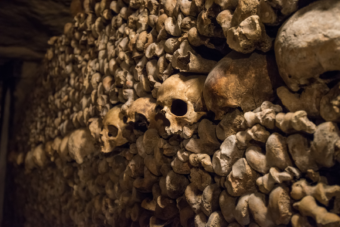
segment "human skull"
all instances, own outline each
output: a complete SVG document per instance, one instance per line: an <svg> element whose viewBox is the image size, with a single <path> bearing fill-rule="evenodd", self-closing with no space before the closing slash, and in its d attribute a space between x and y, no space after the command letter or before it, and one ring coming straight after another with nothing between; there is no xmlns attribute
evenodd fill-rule
<svg viewBox="0 0 340 227"><path fill-rule="evenodd" d="M274 56L267 54L254 53L247 55L232 51L218 62L208 75L206 79L203 92L205 104L208 110L215 113L215 120L221 120L225 114L235 108L240 107L245 112L252 111L262 103L273 98L273 87L276 88L281 80L277 75L277 68L274 60Z"/></svg>
<svg viewBox="0 0 340 227"><path fill-rule="evenodd" d="M121 112L121 105L118 105L109 110L105 116L103 120L103 128L100 134L101 140L102 142L101 151L105 153L111 152L116 146L120 146L123 145L129 141L127 139L123 137L123 131L126 126L126 125L123 121L123 115Z"/></svg>
<svg viewBox="0 0 340 227"><path fill-rule="evenodd" d="M91 135L91 131L86 128L81 128L76 130L75 130L70 134L67 145L68 146L69 156L79 164L83 164L85 157L96 151L94 138Z"/></svg>
<svg viewBox="0 0 340 227"><path fill-rule="evenodd" d="M164 127L169 125L168 119L167 121L162 114L156 112L156 100L152 98L148 97L143 97L134 101L133 103L127 111L127 123L133 123L134 128L142 131L146 131L148 129L157 129L158 133L164 138L166 138L167 134Z"/></svg>
<svg viewBox="0 0 340 227"><path fill-rule="evenodd" d="M315 81L323 81L327 83L333 81L339 77L340 63L339 33L333 31L339 31L340 27L339 20L340 6L340 2L336 0L328 0L326 1L317 1L299 10L284 23L279 30L275 42L275 53L280 75L285 82L288 88L295 92Z"/></svg>
<svg viewBox="0 0 340 227"><path fill-rule="evenodd" d="M88 122L88 127L90 131L92 136L95 140L96 142L99 141L100 137L100 134L102 126L102 122L100 118L90 118Z"/></svg>
<svg viewBox="0 0 340 227"><path fill-rule="evenodd" d="M170 122L170 126L165 127L166 132L170 135L182 131L184 126L192 125L198 121L202 116L206 115L205 105L203 99L203 88L206 77L197 75L191 76L185 76L182 74L175 74L164 81L164 82L160 87L158 91L157 102L157 107L162 107L161 111Z"/></svg>

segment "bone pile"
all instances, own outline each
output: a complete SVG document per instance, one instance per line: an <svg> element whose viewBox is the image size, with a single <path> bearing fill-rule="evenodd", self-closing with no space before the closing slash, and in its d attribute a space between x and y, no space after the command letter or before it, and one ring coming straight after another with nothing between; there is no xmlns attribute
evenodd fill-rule
<svg viewBox="0 0 340 227"><path fill-rule="evenodd" d="M85 13L79 13L72 23L66 23L63 36L51 38L36 87L28 98L27 111L15 125L17 134L12 139L8 158L14 167L12 171L16 188L12 195L16 212L23 218L26 226L159 226L236 227L240 226L261 227L289 226L298 227L321 226L340 226L340 183L338 179L340 156L340 132L337 124L340 120L340 86L339 82L340 58L339 50L340 28L340 2L335 0L317 1L299 9L299 1L251 0L200 1L176 0L117 0L84 0ZM228 47L233 50L218 61L203 58L196 50L201 46L223 52ZM270 37L265 30L276 26L279 30L276 37Z"/></svg>

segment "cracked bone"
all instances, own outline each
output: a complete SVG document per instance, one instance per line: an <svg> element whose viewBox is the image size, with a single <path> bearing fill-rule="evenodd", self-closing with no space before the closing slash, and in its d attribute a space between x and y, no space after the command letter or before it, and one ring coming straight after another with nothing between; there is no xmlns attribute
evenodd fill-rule
<svg viewBox="0 0 340 227"><path fill-rule="evenodd" d="M301 200L303 197L308 196L313 196L317 201L326 206L328 206L329 202L332 198L336 196L337 198L340 194L340 186L336 185L331 186L320 182L317 185L313 186L308 185L307 181L304 179L299 180L301 181L296 182L292 185L292 189L290 194L293 199L297 200Z"/></svg>
<svg viewBox="0 0 340 227"><path fill-rule="evenodd" d="M258 15L252 15L243 20L238 26L232 27L227 30L227 42L230 48L238 52L246 54L252 52L256 49L260 50L263 52L267 52L271 49L272 45L272 40L267 34L264 26L260 19ZM234 13L234 17L236 13Z"/></svg>
<svg viewBox="0 0 340 227"><path fill-rule="evenodd" d="M233 164L231 172L229 174L225 183L225 187L227 188L228 193L232 196L239 196L243 194L252 192L256 190L255 183L256 179L258 178L258 174L249 166L245 158L241 158L238 160Z"/></svg>
<svg viewBox="0 0 340 227"><path fill-rule="evenodd" d="M289 133L297 131L302 131L311 134L315 132L316 128L316 127L313 122L310 121L307 117L307 113L304 111L297 111L293 113L278 113L276 116L276 126L284 132Z"/></svg>
<svg viewBox="0 0 340 227"><path fill-rule="evenodd" d="M299 211L302 216L310 217L314 219L319 226L336 226L340 225L340 217L337 215L333 213L328 212L324 207L318 206L315 200L312 196L305 196L302 200L293 204L293 207Z"/></svg>
<svg viewBox="0 0 340 227"><path fill-rule="evenodd" d="M267 173L270 167L276 167L281 170L284 170L287 166L292 166L292 162L289 156L287 147L286 138L277 133L272 133L268 138L266 144L266 154L262 154L260 146L250 146L247 150L245 155L248 162L251 167L257 171L263 173Z"/></svg>
<svg viewBox="0 0 340 227"><path fill-rule="evenodd" d="M256 113L250 112L246 112L244 115L245 120L247 125L249 128L256 124L260 124L265 127L269 129L274 129L275 127L275 120L276 114L274 110L270 109L266 109Z"/></svg>
<svg viewBox="0 0 340 227"><path fill-rule="evenodd" d="M242 131L246 129L245 127L244 120L245 122L244 116L240 110L236 109L231 112L226 114L219 123L216 128L216 134L218 139L220 140L224 140L228 137L232 135L235 135L237 132Z"/></svg>
<svg viewBox="0 0 340 227"><path fill-rule="evenodd" d="M212 161L213 168L215 173L220 176L228 176L228 175L232 169L233 164L239 159L242 158L245 150L243 149L239 149L237 145L238 141L235 135L232 135L227 138L224 141L221 145L220 150L216 151L213 156Z"/></svg>
<svg viewBox="0 0 340 227"><path fill-rule="evenodd" d="M295 112L301 110L305 110L309 117L319 117L321 112L326 108L320 108L321 104L321 98L322 100L330 89L324 83L317 82L305 87L301 95L291 92L286 86L282 86L277 89L277 94L284 106L291 112ZM324 118L328 120L328 118Z"/></svg>
<svg viewBox="0 0 340 227"><path fill-rule="evenodd" d="M188 72L205 73L209 73L210 71L217 63L216 61L205 59L195 52L193 48L192 48L187 40L184 40L180 45L179 49L174 52L172 60L172 66L177 69L178 69L182 72Z"/></svg>
<svg viewBox="0 0 340 227"><path fill-rule="evenodd" d="M257 192L250 195L249 200L249 208L254 219L256 223L260 226L264 226L273 227L282 224L287 224L289 221L292 215L291 209L290 198L286 189L284 188L278 187L272 191L269 197L269 202L267 207L266 200L264 194Z"/></svg>
<svg viewBox="0 0 340 227"><path fill-rule="evenodd" d="M257 142L265 143L269 137L271 135L270 134L264 127L259 124L257 124L252 127L253 128L248 129L245 131L241 131L237 133L236 132L237 147L241 149L245 149L249 144L252 140L259 141Z"/></svg>
<svg viewBox="0 0 340 227"><path fill-rule="evenodd" d="M210 121L206 119L203 119L198 125L198 133L199 139L193 138L184 141L184 146L187 150L192 152L202 154L200 153L205 153L209 155L213 154L214 151L219 148L220 144L216 137L215 130L216 132L216 125L215 125Z"/></svg>
<svg viewBox="0 0 340 227"><path fill-rule="evenodd" d="M210 156L206 154L191 154L189 157L189 161L191 166L198 167L202 166L203 167L205 171L210 172L214 172L213 167L212 165Z"/></svg>
<svg viewBox="0 0 340 227"><path fill-rule="evenodd" d="M292 181L295 177L295 179L299 179L300 178L300 174L299 170L298 170L293 167L289 166L290 167L287 167L285 171L281 172L275 167L271 167L268 173L263 176L258 178L256 181L256 183L258 187L261 192L267 194L271 192L275 185L276 184L280 184L286 181Z"/></svg>

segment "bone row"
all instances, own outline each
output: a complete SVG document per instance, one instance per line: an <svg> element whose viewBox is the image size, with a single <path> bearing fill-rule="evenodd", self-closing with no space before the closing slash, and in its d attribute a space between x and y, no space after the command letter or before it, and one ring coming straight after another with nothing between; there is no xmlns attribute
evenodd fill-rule
<svg viewBox="0 0 340 227"><path fill-rule="evenodd" d="M321 44L333 39L333 33L321 32L326 38L313 43L310 36L301 35L299 23L310 33L340 25L331 19L329 15L339 15L340 4L333 0L319 1L298 11L281 27L275 42L276 64L272 55L255 52L247 56L234 52L249 53L257 49L265 52L270 49L272 41L266 33L264 25L278 25L297 9L297 1L282 3L271 1L168 1L160 2L154 1L138 2L132 1L84 1L85 12L77 15L74 22L66 25L64 35L51 38L39 81L27 104L27 110L20 120L10 159L18 166L18 198L25 208L25 216L30 226L66 225L73 221L76 225L159 226L174 225L189 226L193 223L197 226L245 226L268 226L287 225L290 221L293 226L339 226L338 186L328 186L327 177L320 175L319 169L332 168L338 162L339 131L335 122L340 122L339 99L340 90L338 84L334 86L334 78L318 78L322 73L339 69L335 48L325 48ZM198 54L196 47L201 45L225 53L220 39L234 50L218 62L206 59ZM275 82L280 76L286 84L275 90L288 113L283 113L282 107L263 101L274 100ZM306 46L298 47L294 40L305 43L301 36L306 38L315 55ZM208 115L208 110L215 114L215 124ZM319 56L307 62L306 56ZM308 23L293 22L306 19ZM316 20L311 24L309 15ZM316 23L323 24L314 30Z"/></svg>
<svg viewBox="0 0 340 227"><path fill-rule="evenodd" d="M287 17L298 9L297 1L286 3L260 0L220 1L174 1L168 0L163 2L151 1L113 1L103 0L99 2L88 0L84 2L85 13L81 13L76 16L73 23L66 23L63 36L50 38L51 47L46 54L42 76L39 87L32 94L29 111L20 122L21 129L17 137L17 143L24 147L19 150L29 150L39 144L66 134L74 129L86 126L90 117L103 117L112 106L121 103L125 111L137 97L150 97L157 98L158 89L168 77L176 72L192 72L201 74L216 73L220 70L216 61L205 59L196 52L194 48L202 45L221 52L223 48L210 42L211 38L222 38L233 49L242 53L249 53L256 49L265 51L270 49L272 41L265 32L263 24L279 26ZM331 91L325 83L318 81L305 89L301 96L291 92L285 87L280 87L277 92L284 105L292 112L303 109L312 117L321 117L327 121L339 121L340 117L337 98L339 90L337 85ZM286 45L278 38L276 52L280 75L291 89L296 91L297 81L305 86L307 82L312 76L290 74L289 80L285 68L284 56L280 56L280 46ZM245 111L254 110L254 103L250 104L245 99L236 101L236 106L240 106ZM268 64L264 57L255 53L240 65L252 65L253 59L263 58L263 62L258 65ZM272 92L270 87L270 91L262 92L262 96L257 104L268 99ZM210 104L209 95L205 101L210 110L221 116ZM338 69L330 64L323 67L325 71ZM228 62L235 55L229 54L220 64ZM229 92L225 97L235 96L232 100L239 96L234 92ZM253 85L250 81L249 85L241 85L246 90ZM234 102L220 108L235 107ZM285 36L283 30L278 36ZM207 85L207 93L212 92ZM264 87L271 86L267 82ZM330 5L327 1L324 7ZM238 60L234 59L236 65Z"/></svg>
<svg viewBox="0 0 340 227"><path fill-rule="evenodd" d="M96 130L84 128L76 130L64 138L57 138L28 152L25 158L21 155L12 158L19 165L24 162L26 173L34 179L29 182L31 188L38 196L24 208L46 215L45 220L52 220L60 218L59 222L73 221L76 225L106 222L112 225L123 222L127 225L154 226L159 225L164 226L170 223L190 226L191 221L197 226L214 226L215 222L222 226L268 226L287 225L291 222L293 226L304 226L308 224L307 217L312 217L320 225L340 223L340 219L335 213L339 214L340 186L328 186L327 179L318 173L319 168L334 166L338 156L340 133L337 125L331 122L326 122L316 126L306 118L306 112L282 113L282 108L269 102L265 102L254 111L243 114L237 109L226 115L218 125L214 125L210 120L204 119L192 127L183 138L176 135L164 140L155 129L149 129L126 148L118 148L119 154L110 153L105 154L96 149ZM55 209L48 209L49 206L60 206L57 214ZM329 201L335 197L334 205L330 208ZM309 141L308 134L313 134L313 141ZM31 215L32 223L37 216ZM309 182L315 182L312 187ZM268 204L266 194L269 194ZM316 201L324 206L319 206Z"/></svg>

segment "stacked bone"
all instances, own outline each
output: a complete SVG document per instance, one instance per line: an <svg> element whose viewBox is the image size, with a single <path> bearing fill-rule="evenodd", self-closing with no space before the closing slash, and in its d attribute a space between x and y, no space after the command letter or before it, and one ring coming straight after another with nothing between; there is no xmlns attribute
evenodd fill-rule
<svg viewBox="0 0 340 227"><path fill-rule="evenodd" d="M65 146L63 140L56 141L50 146L59 146L60 153L54 165L47 165L50 154L40 146L26 156L25 167L29 175L18 184L26 189L25 194L29 195L25 207L27 221L35 226L44 226L53 223L64 225L71 222L77 225L104 224L123 226L133 225L140 226L164 226L168 224L186 226L214 226L215 222L222 226L239 226L250 225L268 226L287 225L291 222L293 226L309 226L308 216L314 218L318 226L340 225L340 219L335 213L340 214L340 187L327 185L327 178L320 176L318 170L323 167L332 168L339 156L340 131L334 122L325 122L317 126L308 119L305 111L282 113L282 107L265 101L260 107L251 112L243 113L237 109L225 115L219 124L215 125L207 119L195 123L180 135L173 135L163 140L156 129L150 128L136 139L129 147L116 149L119 153L85 153L86 149L94 151L94 142L88 130L80 129L74 131L67 137ZM309 135L314 134L314 138L309 146ZM317 185L311 187L306 178ZM266 194L270 195L268 205L266 201ZM335 203L329 203L335 197ZM324 207L335 212L330 213Z"/></svg>
<svg viewBox="0 0 340 227"><path fill-rule="evenodd" d="M272 39L266 34L264 24L271 25L279 25L285 17L297 10L297 0L286 3L274 1L243 0L239 2L234 0L220 1L178 1L170 0L159 2L154 0L142 1L134 1L84 0L85 13L81 13L76 16L74 22L65 25L64 34L59 37L53 37L48 43L52 46L47 52L45 60L46 72L42 73L41 83L41 91L35 91L30 100L36 100L29 103L30 111L20 126L22 134L17 136L21 143L28 145L21 150L33 149L37 145L54 138L59 135L63 136L75 128L84 127L87 123L88 119L94 116L103 117L113 104L124 103L124 111L138 97L157 97L157 90L162 82L177 70L184 72L209 73L216 63L212 60L205 59L198 54L193 47L204 45L209 48L225 53L224 44L228 43L230 48L243 53L250 53L256 49L266 52L272 45Z"/></svg>
<svg viewBox="0 0 340 227"><path fill-rule="evenodd" d="M66 24L64 35L50 39L51 47L46 54L44 75L32 96L33 101L17 138L18 148L9 157L19 167L23 162L25 170L17 172L18 199L26 195L24 215L28 226L75 225L79 226L102 225L131 226L276 226L280 225L307 226L340 226L340 205L339 186L330 184L320 169L334 167L339 160L339 130L335 122L339 121L339 85L335 86L336 76L318 78L321 73L339 69L336 42L338 35L327 31L331 26L340 26L336 22L340 4L334 0L313 3L294 14L280 29L275 44L278 71L272 54L250 53L256 49L266 52L272 45L263 24L272 25L278 24L297 9L297 0L286 3L260 0L216 1L104 1L87 0L83 2L86 13L76 15L74 24ZM297 21L320 20L320 8L328 21L319 26L328 38L309 40L310 46L295 44L293 37L300 42L306 32L299 33L300 25ZM213 42L224 37L230 48L247 55L231 52L218 62L202 58L194 47L202 45L222 52L222 47ZM270 103L276 98L273 90L279 86L277 94L288 111L283 111L282 106ZM305 62L310 50L322 58ZM306 30L311 33L320 31L314 29L314 22ZM280 86L279 73L288 87ZM208 110L214 113L215 120L208 114ZM302 88L302 94L293 93ZM296 56L297 63L289 59ZM303 70L295 70L303 65Z"/></svg>

